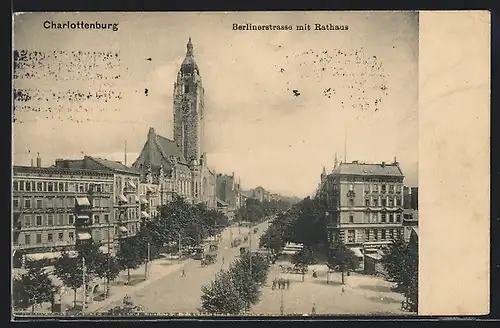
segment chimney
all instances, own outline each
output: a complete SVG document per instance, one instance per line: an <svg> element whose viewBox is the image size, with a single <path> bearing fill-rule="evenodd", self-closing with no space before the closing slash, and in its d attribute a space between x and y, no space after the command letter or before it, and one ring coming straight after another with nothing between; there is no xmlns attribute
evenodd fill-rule
<svg viewBox="0 0 500 328"><path fill-rule="evenodd" d="M385 164L387 163L383 162L381 164L382 167L385 167Z"/></svg>
<svg viewBox="0 0 500 328"><path fill-rule="evenodd" d="M394 162L393 163L394 165L398 165L399 163L396 158L396 155L394 158Z"/></svg>
<svg viewBox="0 0 500 328"><path fill-rule="evenodd" d="M37 153L36 164L37 167L41 167L41 158L39 153Z"/></svg>
<svg viewBox="0 0 500 328"><path fill-rule="evenodd" d="M32 157L31 159L31 167L35 166L34 165L34 161Z"/></svg>

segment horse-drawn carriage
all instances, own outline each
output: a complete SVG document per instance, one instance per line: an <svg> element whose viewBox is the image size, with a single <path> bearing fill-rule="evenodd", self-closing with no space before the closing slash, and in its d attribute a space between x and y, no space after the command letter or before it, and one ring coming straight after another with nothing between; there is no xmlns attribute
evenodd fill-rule
<svg viewBox="0 0 500 328"><path fill-rule="evenodd" d="M295 265L293 266L289 266L279 265L280 268L282 273L300 274L309 272L308 271L308 268L304 266Z"/></svg>
<svg viewBox="0 0 500 328"><path fill-rule="evenodd" d="M215 253L216 254L211 253L213 254L206 254L204 258L201 261L201 265L203 266L213 264L215 263L217 258L217 254Z"/></svg>

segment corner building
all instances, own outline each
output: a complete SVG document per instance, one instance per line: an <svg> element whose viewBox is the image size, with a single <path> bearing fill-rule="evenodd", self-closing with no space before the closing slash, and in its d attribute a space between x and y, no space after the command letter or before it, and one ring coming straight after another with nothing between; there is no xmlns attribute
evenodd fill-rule
<svg viewBox="0 0 500 328"><path fill-rule="evenodd" d="M115 234L113 219L113 174L104 170L90 170L73 168L13 166L13 201L12 205L13 219L13 243L14 259L20 259L24 254L28 258L35 260L45 259L49 260L58 257L62 249L72 249L75 245L76 239L75 224L75 203L77 199L86 198L90 189L94 190L93 196L94 208L91 222L92 238L97 242L105 246L112 244Z"/></svg>
<svg viewBox="0 0 500 328"><path fill-rule="evenodd" d="M328 221L327 227L329 239L332 242L339 238L361 258L365 255L377 251L383 246L388 244L397 237L402 237L403 231L402 221L403 207L403 200L402 193L404 176L397 162L392 163L370 164L360 163L355 161L350 163L340 163L329 175L323 174L319 196L326 202L328 209Z"/></svg>
<svg viewBox="0 0 500 328"><path fill-rule="evenodd" d="M156 134L153 128L149 129L148 136L139 156L132 166L144 173L150 171L155 173L155 178L161 174L174 181L174 192L192 203L203 203L210 208L216 208L216 172L209 169L204 142L205 138L204 131L205 116L204 99L204 90L199 69L194 57L194 48L190 38L189 40L185 57L178 72L173 91L173 140Z"/></svg>

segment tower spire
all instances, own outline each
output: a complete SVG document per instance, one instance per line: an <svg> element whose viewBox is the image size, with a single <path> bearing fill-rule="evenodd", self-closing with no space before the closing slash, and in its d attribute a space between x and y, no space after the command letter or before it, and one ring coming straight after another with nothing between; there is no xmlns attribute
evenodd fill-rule
<svg viewBox="0 0 500 328"><path fill-rule="evenodd" d="M193 45L191 39L191 38L190 36L187 44L187 49L186 56L188 57L192 57L194 56Z"/></svg>
<svg viewBox="0 0 500 328"><path fill-rule="evenodd" d="M335 152L334 167L335 168L337 168L338 164L337 152Z"/></svg>

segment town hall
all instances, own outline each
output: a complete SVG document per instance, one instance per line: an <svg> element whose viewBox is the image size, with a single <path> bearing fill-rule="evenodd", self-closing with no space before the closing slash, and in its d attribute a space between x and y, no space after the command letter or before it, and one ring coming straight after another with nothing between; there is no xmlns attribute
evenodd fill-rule
<svg viewBox="0 0 500 328"><path fill-rule="evenodd" d="M194 50L191 38L188 39L186 55L177 74L174 85L173 108L173 139L158 135L153 128L149 129L148 136L139 156L132 166L142 172L144 176L148 174L153 176L153 180L157 181L162 177L173 180L173 184L176 194L184 197L187 201L198 204L203 203L210 208L216 208L216 173L208 167L204 144L204 109L204 90L199 69L194 57Z"/></svg>

